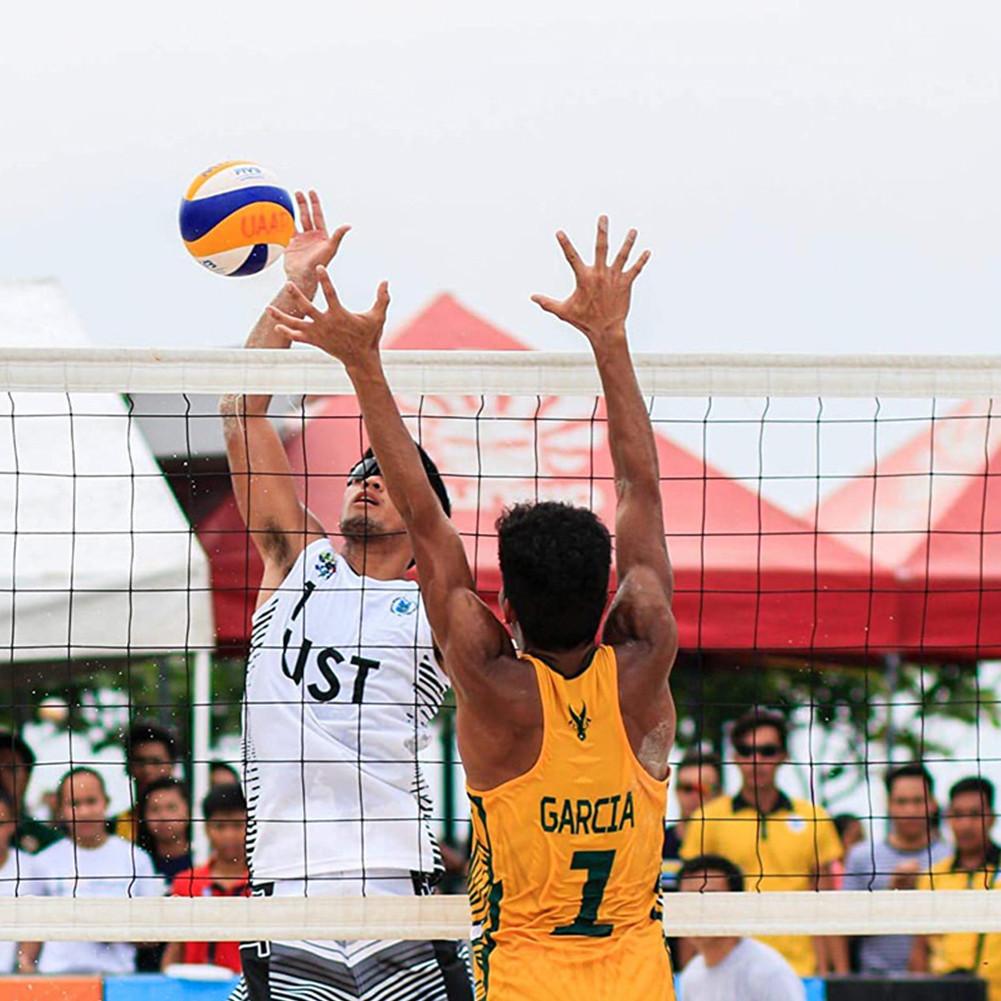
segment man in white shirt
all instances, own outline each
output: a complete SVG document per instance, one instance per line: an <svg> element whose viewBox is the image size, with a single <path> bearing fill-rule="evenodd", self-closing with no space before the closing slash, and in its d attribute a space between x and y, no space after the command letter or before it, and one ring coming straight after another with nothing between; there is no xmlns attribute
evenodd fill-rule
<svg viewBox="0 0 1001 1001"><path fill-rule="evenodd" d="M680 1001L805 1001L805 990L803 984L786 961L776 950L752 939L732 937L696 937L689 940L698 952L684 969L680 978ZM682 892L738 892L743 890L744 875L737 866L721 856L701 855L686 861L678 872L678 889Z"/></svg>
<svg viewBox="0 0 1001 1001"><path fill-rule="evenodd" d="M69 836L36 855L34 892L40 895L72 897L160 897L164 891L163 880L155 873L152 861L147 853L129 841L107 832L108 798L101 775L85 766L69 771L60 782L57 793L58 815ZM23 944L18 965L20 972L125 974L135 972L136 946L125 942L49 942Z"/></svg>
<svg viewBox="0 0 1001 1001"><path fill-rule="evenodd" d="M7 790L0 786L0 896L5 897L25 896L37 892L32 882L36 869L34 857L11 846L16 830L17 809ZM1 941L0 946L0 975L15 972L17 967L18 943L11 941Z"/></svg>
<svg viewBox="0 0 1001 1001"><path fill-rule="evenodd" d="M430 794L417 759L449 684L438 663L421 592L408 573L415 554L402 517L385 489L379 464L370 450L344 475L346 482L338 524L323 525L306 506L311 477L337 475L329 468L310 468L299 494L286 449L268 415L269 395L224 396L220 406L235 500L263 564L247 662L243 709L244 781L248 812L247 852L253 895L282 897L424 895L441 870L441 855L432 832ZM451 941L359 941L246 942L241 949L243 976L232 1001L347 1001L361 998L382 1001L471 1001L472 989L462 947ZM328 235L319 198L296 195L301 226L283 255L289 281L273 302L275 309L298 311L302 294L311 299L317 290L316 266L330 263L348 227ZM259 319L246 343L248 348L288 349L292 343L270 310ZM424 455L425 472L446 515L451 511L447 488L432 459ZM359 436L357 424L330 432Z"/></svg>

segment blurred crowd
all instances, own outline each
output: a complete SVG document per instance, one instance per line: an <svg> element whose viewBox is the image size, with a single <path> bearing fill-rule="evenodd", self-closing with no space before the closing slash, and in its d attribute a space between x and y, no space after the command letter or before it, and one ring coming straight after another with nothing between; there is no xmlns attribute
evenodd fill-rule
<svg viewBox="0 0 1001 1001"><path fill-rule="evenodd" d="M886 815L867 832L861 819L852 815L831 816L817 802L788 795L781 782L781 770L788 758L788 724L784 716L755 710L738 719L729 731L733 757L741 776L738 790L723 790L723 763L715 753L694 749L676 767L674 782L681 820L664 828L662 886L669 891L780 891L827 890L997 889L1001 851L991 836L995 821L993 784L979 773L954 782L940 805L932 772L920 761L897 764L885 771ZM889 935L814 938L790 935L746 939L716 938L678 940L672 950L681 975L682 999L759 998L786 1001L803 999L802 977L854 972L890 978L915 973L931 973L949 977L978 976L988 982L990 1001L1001 1001L1001 934L954 933L929 936Z"/></svg>
<svg viewBox="0 0 1001 1001"><path fill-rule="evenodd" d="M931 770L919 761L896 764L883 775L887 807L885 821L848 815L832 816L817 802L788 794L780 774L788 758L788 724L784 716L756 710L735 721L728 736L741 781L738 789L723 790L723 760L709 750L694 748L676 766L673 781L681 818L664 829L662 887L669 892L958 889L997 889L1001 850L993 840L995 790L991 782L978 773L954 783L940 802ZM0 894L7 896L249 896L244 845L247 814L238 772L226 762L212 762L210 791L194 813L186 785L178 776L180 756L176 736L155 722L137 722L126 735L125 758L132 789L131 809L109 818L109 800L101 773L85 765L69 768L53 793L50 819L32 817L24 802L36 755L19 734L0 730ZM710 937L674 940L671 948L685 999L744 998L803 999L802 976L857 972L890 977L911 972L982 976L989 984L991 1001L1001 1001L1001 934L954 933L931 936L879 935L856 938L784 935L754 939ZM211 963L240 972L237 943L118 943L0 942L0 972L117 974L160 970L177 963ZM192 817L203 827L210 853L204 858L193 857Z"/></svg>
<svg viewBox="0 0 1001 1001"><path fill-rule="evenodd" d="M157 723L141 721L131 727L125 739L125 759L131 785L133 807L116 816L109 816L109 799L102 774L85 764L67 769L51 798L52 815L47 822L30 815L24 797L36 762L33 750L19 734L0 730L0 895L70 897L249 896L249 880L245 858L246 806L237 771L224 761L211 763L210 790L201 803L197 822L202 825L210 853L203 860L193 857L192 806L185 783L176 776L180 756L176 735ZM57 942L0 942L0 972L121 974L160 970L177 963L210 963L240 972L238 943L147 943Z"/></svg>

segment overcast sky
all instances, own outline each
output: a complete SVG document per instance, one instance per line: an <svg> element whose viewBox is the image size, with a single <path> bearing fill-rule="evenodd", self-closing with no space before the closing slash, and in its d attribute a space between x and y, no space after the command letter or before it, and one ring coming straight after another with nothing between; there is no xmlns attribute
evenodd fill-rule
<svg viewBox="0 0 1001 1001"><path fill-rule="evenodd" d="M347 302L365 306L378 279L390 278L398 324L440 290L451 290L470 306L538 347L581 346L527 300L532 291L560 293L568 283L551 234L560 225L586 243L598 211L608 211L616 233L635 223L654 256L636 300L632 337L642 350L994 352L1001 315L1001 87L1001 7L996 2L723 0L621 4L558 0L496 4L387 2L302 4L296 17L278 3L109 3L7 8L0 76L2 126L0 279L57 276L98 344L220 346L239 342L280 280L279 267L255 278L225 279L203 272L184 252L175 225L179 196L195 172L224 158L249 158L273 167L287 186L314 185L325 195L330 219L354 224L335 271Z"/></svg>

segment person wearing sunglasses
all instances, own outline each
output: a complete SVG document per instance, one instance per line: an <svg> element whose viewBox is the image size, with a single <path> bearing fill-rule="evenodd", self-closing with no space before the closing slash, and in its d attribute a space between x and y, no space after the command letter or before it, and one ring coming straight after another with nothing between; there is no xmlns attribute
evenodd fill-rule
<svg viewBox="0 0 1001 1001"><path fill-rule="evenodd" d="M733 722L730 739L743 784L735 796L720 796L695 812L687 824L681 852L684 860L707 854L721 855L733 861L745 874L746 890L754 892L833 889L833 868L842 856L842 846L830 815L816 803L788 796L777 784L777 773L787 760L788 724L781 714L754 709ZM810 939L801 935L761 938L781 953L800 976L849 972L847 941L837 938Z"/></svg>
<svg viewBox="0 0 1001 1001"><path fill-rule="evenodd" d="M322 525L301 499L285 447L268 415L269 395L227 396L220 404L235 499L264 565L253 621L244 697L244 781L247 805L247 855L253 894L280 897L424 895L443 869L431 826L431 801L417 754L431 739L429 728L449 685L438 664L421 590L407 575L415 552L402 515L386 489L380 465L370 450L347 473L338 526ZM395 1001L466 1001L472 997L471 982L459 944L445 941L299 942L246 943L240 951L244 976L235 996L244 1001L328 1001L377 996ZM283 256L288 283L272 302L285 316L305 314L317 289L316 267L331 262L348 228L328 234L318 196L296 194L301 226ZM262 315L247 341L247 348L288 348L292 345L272 310ZM444 519L450 515L449 495L433 461L421 451L421 471ZM340 541L336 548L328 532L336 526Z"/></svg>
<svg viewBox="0 0 1001 1001"><path fill-rule="evenodd" d="M721 791L722 763L719 754L697 747L686 752L677 767L674 789L681 819L670 825L665 824L661 882L663 890L674 889L677 872L681 865L681 848L684 836L686 823L694 812L719 796Z"/></svg>

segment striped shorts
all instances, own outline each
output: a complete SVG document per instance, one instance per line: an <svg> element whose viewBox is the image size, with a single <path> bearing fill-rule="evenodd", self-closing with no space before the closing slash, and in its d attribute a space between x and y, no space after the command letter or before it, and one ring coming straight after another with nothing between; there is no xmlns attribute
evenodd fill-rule
<svg viewBox="0 0 1001 1001"><path fill-rule="evenodd" d="M248 943L241 945L242 976L229 1001L472 1001L473 993L467 945L451 941L361 941L307 941ZM255 887L255 893L266 895L302 895L302 884L289 882ZM417 881L405 875L399 878L400 891L409 884L411 893L423 892Z"/></svg>

